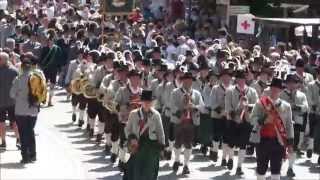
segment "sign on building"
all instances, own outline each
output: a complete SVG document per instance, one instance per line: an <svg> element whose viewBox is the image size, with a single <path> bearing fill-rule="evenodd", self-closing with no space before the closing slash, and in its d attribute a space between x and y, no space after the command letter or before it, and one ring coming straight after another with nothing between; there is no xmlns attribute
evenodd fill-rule
<svg viewBox="0 0 320 180"><path fill-rule="evenodd" d="M115 15L123 15L131 13L134 8L135 4L135 0L103 0L103 5L104 11L106 14Z"/></svg>
<svg viewBox="0 0 320 180"><path fill-rule="evenodd" d="M255 26L255 21L254 23L253 18L254 16L250 14L245 14L241 15L238 15L237 18L237 33L246 34L254 34Z"/></svg>
<svg viewBox="0 0 320 180"><path fill-rule="evenodd" d="M242 6L232 5L231 7L230 5L229 14L232 15L245 14L249 14L250 12L250 7L248 6Z"/></svg>

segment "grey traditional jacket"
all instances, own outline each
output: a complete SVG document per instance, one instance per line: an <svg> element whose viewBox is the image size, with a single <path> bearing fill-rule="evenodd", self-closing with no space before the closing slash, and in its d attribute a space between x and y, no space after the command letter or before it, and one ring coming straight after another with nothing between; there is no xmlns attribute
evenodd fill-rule
<svg viewBox="0 0 320 180"><path fill-rule="evenodd" d="M226 90L225 103L225 110L231 119L231 120L235 121L239 123L241 122L240 116L242 111L243 111L244 107L241 106L240 101L241 93L238 87L235 85L236 86L232 86ZM250 108L252 108L257 101L258 100L258 96L256 92L253 88L246 86L243 93L247 100L247 105L249 109L248 108L245 115L245 119L248 121L249 120L249 116L248 113L250 113Z"/></svg>
<svg viewBox="0 0 320 180"><path fill-rule="evenodd" d="M66 84L70 84L72 79L73 75L77 69L80 64L80 61L77 59L73 60L69 63L67 74L65 78L65 82Z"/></svg>
<svg viewBox="0 0 320 180"><path fill-rule="evenodd" d="M211 84L207 83L206 83L201 92L199 93L201 93L205 108L203 109L201 109L201 113L206 114L211 114L211 107L210 107L212 102L211 101L211 93L213 86Z"/></svg>
<svg viewBox="0 0 320 180"><path fill-rule="evenodd" d="M125 134L127 138L132 134L139 138L143 133L143 131L147 132L150 140L157 140L160 144L164 145L165 143L165 136L164 132L160 113L156 110L152 108L150 113L146 113L148 114L142 112L142 108L132 110L129 115L128 122L125 128ZM143 120L146 119L145 126L143 127L145 128L140 130L140 126L139 125L141 120Z"/></svg>
<svg viewBox="0 0 320 180"><path fill-rule="evenodd" d="M261 140L260 133L261 128L264 124L264 121L267 116L265 111L264 108L260 102L259 100L254 106L252 112L250 116L251 121L250 122L253 126L253 128L250 139L250 142L255 143L260 143L260 138ZM274 103L284 125L288 140L289 143L293 143L294 133L292 118L292 113L291 109L290 104L285 101L281 99L277 99ZM279 135L278 138L279 144L281 141Z"/></svg>
<svg viewBox="0 0 320 180"><path fill-rule="evenodd" d="M108 72L108 71L105 66L101 65L102 66L98 66L93 75L93 85L97 88L99 88L102 81L105 76L111 72Z"/></svg>
<svg viewBox="0 0 320 180"><path fill-rule="evenodd" d="M295 74L303 80L303 83L301 85L301 90L303 93L307 93L308 89L307 91L308 84L314 80L312 75L309 73L304 72L303 75L303 77L302 77L297 73Z"/></svg>
<svg viewBox="0 0 320 180"><path fill-rule="evenodd" d="M186 91L182 88L175 88L171 94L170 108L171 112L171 122L178 124L181 122L181 116L184 111L185 103L185 93ZM191 100L192 102L195 106L192 112L192 116L193 124L197 126L200 124L200 110L203 109L204 109L204 103L201 95L199 91L193 89L192 88L190 93L191 95Z"/></svg>
<svg viewBox="0 0 320 180"><path fill-rule="evenodd" d="M163 84L159 86L157 91L160 96L161 99L160 102L163 103L162 113L167 117L171 117L171 108L170 110L171 102L171 95L174 89L177 88L176 84L173 82L167 82L165 86ZM162 90L163 88L163 92Z"/></svg>
<svg viewBox="0 0 320 180"><path fill-rule="evenodd" d="M220 119L225 113L225 101L226 89L221 83L216 85L215 85L212 90L210 96L210 100L211 104L210 109L211 107L211 117L216 119Z"/></svg>
<svg viewBox="0 0 320 180"><path fill-rule="evenodd" d="M28 71L24 72L15 79L13 83L12 87L10 91L10 96L15 102L15 114L19 116L32 116L34 117L38 115L39 111L39 106L37 105L30 105L29 102L28 98L29 96L29 89L28 87L29 79L31 71Z"/></svg>
<svg viewBox="0 0 320 180"><path fill-rule="evenodd" d="M317 113L315 114L320 114L320 84L319 80L315 80L317 81L310 82L308 86L307 98L310 110L310 112Z"/></svg>
<svg viewBox="0 0 320 180"><path fill-rule="evenodd" d="M280 94L280 98L286 101L291 105L292 113L292 118L295 123L303 125L303 115L308 112L309 107L306 95L301 91L299 90L292 92L286 89Z"/></svg>

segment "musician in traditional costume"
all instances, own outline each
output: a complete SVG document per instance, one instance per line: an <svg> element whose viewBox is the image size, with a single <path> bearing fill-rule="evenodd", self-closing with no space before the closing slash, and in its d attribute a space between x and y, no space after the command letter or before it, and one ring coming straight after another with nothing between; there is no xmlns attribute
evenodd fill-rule
<svg viewBox="0 0 320 180"><path fill-rule="evenodd" d="M250 141L256 144L257 168L256 172L257 174L257 180L266 180L265 175L268 169L269 162L270 162L271 176L271 180L280 180L280 175L283 158L285 158L286 149L288 149L288 152L293 152L293 147L292 149L294 134L292 119L292 113L291 109L290 104L280 98L280 95L283 89L283 84L281 79L274 78L271 83L269 92L265 93L255 104L252 112L250 117L251 123L254 127L251 134Z"/></svg>
<svg viewBox="0 0 320 180"><path fill-rule="evenodd" d="M200 71L199 75L193 83L193 88L197 90L201 93L204 103L207 108L200 112L200 125L198 131L199 141L201 145L201 152L202 152L204 156L206 156L208 148L211 144L211 140L210 136L212 131L212 121L210 115L210 95L212 87L214 82L213 81L209 82L209 66L206 62L200 63L199 70ZM216 74L212 73L210 75L213 76Z"/></svg>
<svg viewBox="0 0 320 180"><path fill-rule="evenodd" d="M171 95L171 105L170 107L172 115L172 120L175 124L175 142L174 147L175 157L175 161L173 165L173 170L176 172L181 164L180 163L180 158L182 144L184 147L184 161L183 174L190 174L189 163L192 151L192 147L195 136L195 126L199 126L200 122L200 112L199 110L204 108L204 103L201 95L199 91L193 89L192 84L195 79L191 72L185 72L183 76L181 76L182 83L182 87L174 89Z"/></svg>
<svg viewBox="0 0 320 180"><path fill-rule="evenodd" d="M160 83L155 92L156 99L156 103L160 109L162 122L165 134L165 142L166 148L164 152L164 156L166 160L171 160L172 150L173 146L173 142L171 147L170 145L169 147L169 143L170 129L170 101L172 90L176 87L172 84L174 80L173 70L168 70L164 73L163 77L163 81Z"/></svg>
<svg viewBox="0 0 320 180"><path fill-rule="evenodd" d="M290 178L295 176L295 174L293 170L293 165L295 161L296 157L297 154L298 156L301 149L302 144L305 134L305 127L306 125L304 119L304 114L309 111L308 110L309 108L307 98L305 94L301 91L299 89L299 81L300 81L299 77L295 74L288 74L286 80L286 89L280 94L280 98L286 101L291 105L292 113L292 119L294 123L294 142L293 146L294 150L294 153L289 154L289 167L287 173L287 174Z"/></svg>
<svg viewBox="0 0 320 180"><path fill-rule="evenodd" d="M315 129L319 129L320 125L319 119L320 117L320 69L318 66L315 70L316 74L316 80L310 83L309 82L308 89L307 97L308 101L310 110L309 123L308 121L309 129L309 137L307 151L307 157L310 158L312 157L312 154L314 150L319 154L320 146L320 139L319 137L320 133ZM318 163L320 166L320 155L318 159Z"/></svg>
<svg viewBox="0 0 320 180"><path fill-rule="evenodd" d="M102 99L103 101L103 96L105 95L104 90L103 92L105 86L102 85L103 79L106 75L111 74L112 74L113 68L113 60L115 59L115 55L112 51L108 53L102 53L100 57L100 60L102 65L98 67L96 71L95 72L93 81L94 85L94 87L98 89L98 105L100 110L98 114L99 119L97 123L97 131L96 142L99 143L102 139L102 135L103 137L105 123L107 116L108 116L105 108L103 108ZM91 124L95 124L93 123L91 122Z"/></svg>
<svg viewBox="0 0 320 180"><path fill-rule="evenodd" d="M113 100L111 101L114 101L116 94L121 87L123 87L127 86L128 81L127 77L128 73L128 66L126 65L122 62L115 62L114 66L115 72L114 76L114 80L111 81L107 89L108 89L107 93L108 97L112 98ZM115 163L118 156L119 148L119 128L120 124L119 120L118 111L116 112L117 116L116 118L108 118L105 125L105 132L108 136L109 133L111 136L111 157L110 159L112 163ZM117 105L115 101L114 103ZM108 145L107 143L106 146Z"/></svg>
<svg viewBox="0 0 320 180"><path fill-rule="evenodd" d="M246 72L242 69L238 69L235 75L236 81L235 79L236 84L228 89L226 92L225 101L225 110L227 114L227 120L228 126L227 131L228 135L228 144L229 158L227 164L228 169L231 170L233 169L233 148L236 147L240 148L238 155L238 161L236 173L238 175L243 175L242 166L245 156L246 151L246 147L249 142L249 138L251 131L252 127L250 123L249 114L251 111L253 106L256 102L258 98L256 91L252 88L246 85Z"/></svg>
<svg viewBox="0 0 320 180"><path fill-rule="evenodd" d="M265 67L262 67L259 73L258 79L250 86L253 87L256 91L259 97L261 96L264 91L268 86L268 84L270 81L270 77L272 77L272 73L271 69L267 66L263 66Z"/></svg>
<svg viewBox="0 0 320 180"><path fill-rule="evenodd" d="M124 128L127 123L129 113L133 110L140 107L140 96L142 91L141 84L141 73L140 73L136 70L132 70L128 73L129 83L125 86L120 88L117 92L115 96L114 100L118 107L119 111L119 123L117 127L118 131L118 136L120 140L119 145L119 167L120 171L124 171L125 169L125 165L126 161L125 156L127 152L127 150L125 146L124 146L126 138L124 132Z"/></svg>
<svg viewBox="0 0 320 180"><path fill-rule="evenodd" d="M145 89L150 89L151 87L151 82L153 79L152 69L151 65L151 61L148 59L144 59L142 62L142 87Z"/></svg>
<svg viewBox="0 0 320 180"><path fill-rule="evenodd" d="M83 61L85 60L86 53L84 48L82 48L79 50L79 54L77 58L78 59L72 60L69 64L67 74L65 80L66 85L70 87L71 91L71 95L72 113L72 121L75 122L77 117L76 118L77 107L79 103L80 105L80 97L81 91L80 87L77 88L73 87L76 80L79 86L80 85L80 80L83 73L79 72L81 69L82 68L78 68L87 62ZM81 109L84 110L83 106ZM80 119L83 120L83 117ZM77 71L78 69L78 73Z"/></svg>
<svg viewBox="0 0 320 180"><path fill-rule="evenodd" d="M226 137L227 133L226 131L228 130L226 126L227 122L225 110L225 99L226 91L230 86L230 82L232 77L232 73L230 69L222 69L219 75L219 83L213 87L209 98L211 103L210 109L211 111L212 124L211 125L213 130L212 131L212 147L210 148L210 152L209 156L212 161L216 162L218 158L218 151L220 142L222 142L222 162L221 166L226 166L227 164L226 157L229 152L228 149L228 145L227 147L228 142Z"/></svg>
<svg viewBox="0 0 320 180"><path fill-rule="evenodd" d="M136 109L130 112L129 116L128 121L125 127L125 134L128 141L128 147L130 154L130 158L127 163L127 170L125 171L123 179L126 180L157 180L159 168L160 153L164 146L165 142L165 137L160 113L152 107L152 102L153 98L152 91L148 90L143 90L141 97L141 108Z"/></svg>

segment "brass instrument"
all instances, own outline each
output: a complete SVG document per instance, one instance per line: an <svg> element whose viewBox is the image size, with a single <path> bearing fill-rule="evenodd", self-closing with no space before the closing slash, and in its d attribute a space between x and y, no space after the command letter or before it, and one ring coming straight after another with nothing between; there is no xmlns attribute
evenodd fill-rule
<svg viewBox="0 0 320 180"><path fill-rule="evenodd" d="M78 95L83 93L83 87L88 83L88 79L83 75L81 75L81 77L74 79L71 81L71 92Z"/></svg>
<svg viewBox="0 0 320 180"><path fill-rule="evenodd" d="M115 101L113 99L112 93L111 91L107 89L105 92L102 103L104 108L106 108L110 113L115 114L118 112L117 109L117 105Z"/></svg>
<svg viewBox="0 0 320 180"><path fill-rule="evenodd" d="M245 120L245 117L248 110L247 106L248 102L248 100L244 92L242 92L244 91L240 92L240 103L241 101L244 105L243 109L242 110L240 115L240 119L241 121Z"/></svg>
<svg viewBox="0 0 320 180"><path fill-rule="evenodd" d="M97 90L98 92L97 88L92 85L88 82L83 86L83 93L84 97L91 99L93 98L97 98L97 93L98 95Z"/></svg>

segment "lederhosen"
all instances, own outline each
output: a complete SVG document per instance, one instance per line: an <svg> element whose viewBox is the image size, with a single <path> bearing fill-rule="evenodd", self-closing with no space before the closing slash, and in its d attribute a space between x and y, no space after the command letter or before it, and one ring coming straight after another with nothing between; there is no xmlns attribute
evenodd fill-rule
<svg viewBox="0 0 320 180"><path fill-rule="evenodd" d="M227 132L226 126L227 120L225 116L224 116L220 118L213 118L212 121L213 130L212 133L213 140L217 142L221 142L228 143ZM225 96L226 89L223 86L221 83L218 87L222 89L224 93L224 98Z"/></svg>
<svg viewBox="0 0 320 180"><path fill-rule="evenodd" d="M310 138L314 138L314 149L316 153L320 154L320 131L315 131L316 129L320 129L320 124L319 119L320 121L320 117L319 113L316 113L314 112L309 114L309 126L310 130L309 135ZM318 96L320 96L320 82L316 81L315 84L318 88L319 89ZM317 108L313 110L316 111L317 109Z"/></svg>
<svg viewBox="0 0 320 180"><path fill-rule="evenodd" d="M191 110L190 117L191 118L186 118L184 119L180 117L181 121L180 123L175 126L175 148L179 149L182 145L187 149L191 149L195 136L195 130L192 117L193 112ZM187 91L186 93L181 87L180 89L183 95L187 95ZM190 97L192 99L193 92L191 92ZM181 114L182 117L184 113L182 110ZM184 96L183 99L185 98Z"/></svg>
<svg viewBox="0 0 320 180"><path fill-rule="evenodd" d="M160 153L160 149L161 149L158 141L156 140L152 140L149 138L149 134L148 127L140 136L138 141L139 143L139 147L138 151L134 154L131 154L130 158L127 163L128 168L125 172L123 178L123 180L156 180L158 176L159 169ZM139 109L138 114L140 119L141 119L139 124L140 128L140 133L144 127L145 126L140 124L146 124L148 119L144 118L143 113Z"/></svg>
<svg viewBox="0 0 320 180"><path fill-rule="evenodd" d="M170 117L167 117L165 118L168 118L169 123L168 132L168 140L172 142L175 141L175 128L176 124L170 121ZM174 87L172 90L173 90L178 87L175 80L172 82L172 83ZM168 113L168 116L170 116L171 114L170 109L167 109L168 112L169 110L170 115ZM164 128L164 130L166 134L166 130Z"/></svg>
<svg viewBox="0 0 320 180"><path fill-rule="evenodd" d="M233 147L235 146L241 149L245 149L246 147L249 143L250 134L252 130L253 127L252 126L247 120L245 116L243 116L243 118L240 123L236 122L236 120L231 120L228 128L227 131L229 135L228 144L229 147ZM239 95L239 99L244 96L248 96L247 95L249 88L246 89L245 92L241 92L237 86L235 89L238 91ZM234 112L237 113L242 113L240 112ZM242 110L243 109L239 110L242 111Z"/></svg>
<svg viewBox="0 0 320 180"><path fill-rule="evenodd" d="M99 110L97 116L98 114L98 118L99 122L105 123L106 122L108 117L110 113L109 112L105 107L104 109L103 103L97 100L98 106L99 106L98 109ZM100 86L102 82L102 80L100 81L96 84L96 88L100 88ZM106 74L111 73L106 71L105 70L105 75L108 75Z"/></svg>
<svg viewBox="0 0 320 180"><path fill-rule="evenodd" d="M105 124L104 129L104 133L108 134L111 133L112 122L114 121L118 121L118 117L116 113L112 113L108 110L106 108L102 107L103 111L102 109L102 114L104 121L103 121ZM113 74L112 76L114 76Z"/></svg>
<svg viewBox="0 0 320 180"><path fill-rule="evenodd" d="M96 97L94 98L86 98L88 105L87 109L87 113L90 119L95 119L98 114L100 114L102 105L97 99ZM96 64L95 66L95 70L96 70L98 66ZM91 128L93 128L92 126Z"/></svg>

